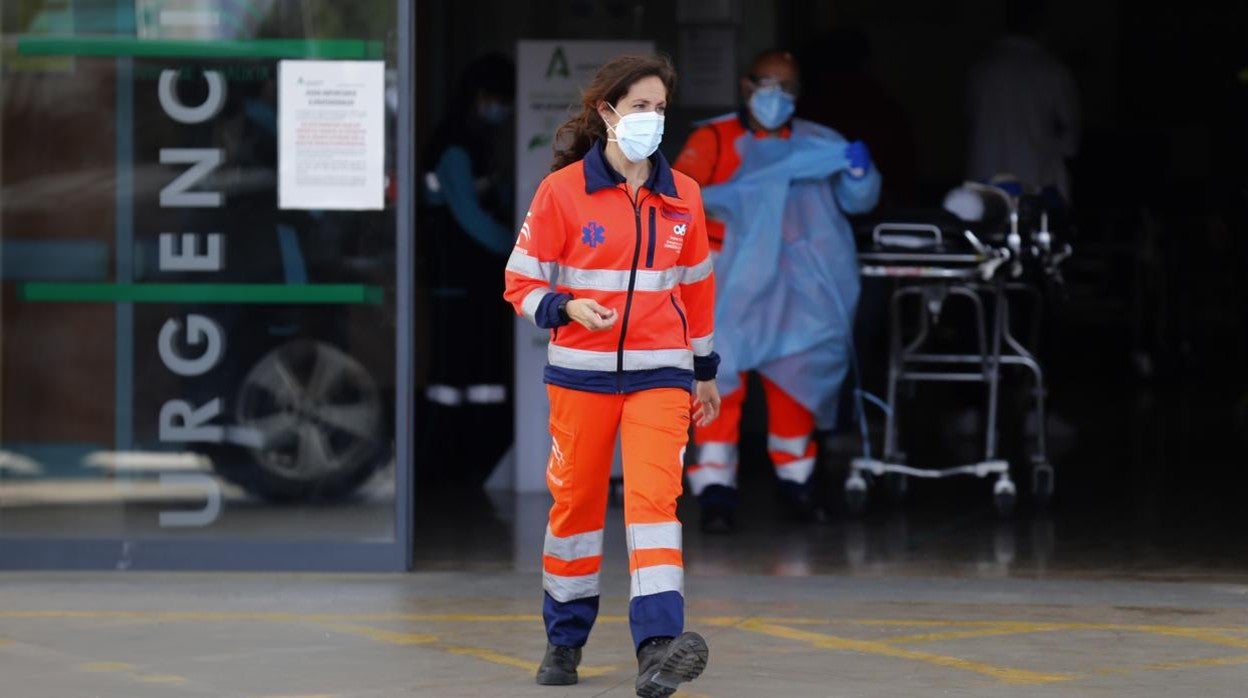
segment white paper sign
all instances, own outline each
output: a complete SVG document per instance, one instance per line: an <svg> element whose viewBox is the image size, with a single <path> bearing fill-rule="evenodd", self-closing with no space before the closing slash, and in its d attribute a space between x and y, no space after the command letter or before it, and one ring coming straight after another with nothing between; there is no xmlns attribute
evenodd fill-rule
<svg viewBox="0 0 1248 698"><path fill-rule="evenodd" d="M385 159L384 84L384 61L338 61L284 60L279 62L279 207L283 209L363 210L384 208Z"/></svg>
<svg viewBox="0 0 1248 698"><path fill-rule="evenodd" d="M549 173L553 155L553 138L556 128L580 107L580 90L589 83L600 66L615 56L630 53L650 54L654 52L654 43L645 41L571 41L520 41L518 45L516 121L516 230L520 228L532 198L542 179ZM543 377L549 331L539 329L526 319L518 317L515 336L515 403L516 407L515 488L521 492L545 491L545 469L550 450L548 426L549 408Z"/></svg>

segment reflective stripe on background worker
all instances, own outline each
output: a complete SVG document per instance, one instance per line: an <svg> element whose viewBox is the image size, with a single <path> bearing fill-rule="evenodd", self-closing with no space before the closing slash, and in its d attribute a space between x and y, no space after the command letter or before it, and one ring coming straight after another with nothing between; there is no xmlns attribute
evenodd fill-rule
<svg viewBox="0 0 1248 698"><path fill-rule="evenodd" d="M696 428L697 460L688 470L690 485L702 508L702 527L709 532L730 532L735 526L739 426L745 394L745 371L756 370L761 374L768 409L768 450L783 493L800 519L811 520L821 515L810 486L816 462L815 427L829 428L835 424L839 391L849 369L853 319L860 289L852 231L844 215L870 211L878 200L882 181L863 142L848 143L833 129L792 117L799 87L797 62L789 52L769 51L760 55L741 85L746 104L739 112L710 120L693 132L674 167L702 183L707 210L721 220L708 220L713 245L721 253L715 264L720 286L716 318L724 364L723 414L715 424Z"/></svg>
<svg viewBox="0 0 1248 698"><path fill-rule="evenodd" d="M554 171L539 185L507 266L505 298L524 316L552 332L545 377L551 409L552 448L546 480L553 497L543 555L544 616L549 647L536 676L540 685L576 684L576 668L598 612L604 522L616 434L622 447L625 519L631 581L629 619L639 663L637 695L664 697L702 672L708 656L705 642L697 633L684 633L682 533L675 506L682 489L683 456L691 420L706 426L719 415L720 401L715 380L719 358L713 350L714 280L698 183L671 168L657 149L663 133L664 114L676 77L669 60L661 56L623 56L604 64L583 94L581 111L557 130Z"/></svg>
<svg viewBox="0 0 1248 698"><path fill-rule="evenodd" d="M464 72L447 113L423 153L419 241L421 277L428 285L430 320L436 331L424 333L430 369L415 440L421 466L416 473L423 483L480 488L514 440L512 430L512 357L514 320L506 308L492 303L502 288L501 270L512 248L511 202L515 197L496 145L497 134L513 129L510 113L515 91L515 65L501 54L488 54L472 62Z"/></svg>

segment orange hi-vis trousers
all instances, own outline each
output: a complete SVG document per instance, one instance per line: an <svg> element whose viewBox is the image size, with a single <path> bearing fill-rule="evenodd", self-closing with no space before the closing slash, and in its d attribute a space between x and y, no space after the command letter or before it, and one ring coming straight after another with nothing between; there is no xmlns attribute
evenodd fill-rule
<svg viewBox="0 0 1248 698"><path fill-rule="evenodd" d="M603 394L548 386L552 448L547 470L547 484L554 499L545 539L543 560L544 618L550 642L557 645L583 647L598 613L600 571L603 546L603 531L616 438L620 439L623 464L625 524L631 582L629 616L633 639L637 645L652 637L674 637L683 632L684 609L683 588L682 529L676 515L677 500L682 491L683 456L691 417L691 394L684 389L660 388L625 394Z"/></svg>
<svg viewBox="0 0 1248 698"><path fill-rule="evenodd" d="M768 415L768 450L779 480L802 486L809 481L815 470L816 446L811 437L815 426L813 414L769 379L762 377ZM742 375L740 388L722 397L720 417L710 425L695 429L695 442L698 448L697 463L690 466L688 473L691 490L698 496L710 485L719 485L735 489L737 481L739 427L746 391L746 376Z"/></svg>

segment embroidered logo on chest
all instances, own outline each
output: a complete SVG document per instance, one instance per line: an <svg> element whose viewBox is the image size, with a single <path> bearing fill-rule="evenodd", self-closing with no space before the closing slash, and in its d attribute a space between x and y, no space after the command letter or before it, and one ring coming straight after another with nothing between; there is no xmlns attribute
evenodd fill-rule
<svg viewBox="0 0 1248 698"><path fill-rule="evenodd" d="M594 221L589 221L586 225L582 227L582 243L593 248L605 243L605 228Z"/></svg>
<svg viewBox="0 0 1248 698"><path fill-rule="evenodd" d="M683 248L684 239L687 233L688 224L677 224L672 227L672 234L665 243L665 248L680 252Z"/></svg>
<svg viewBox="0 0 1248 698"><path fill-rule="evenodd" d="M672 223L670 236L664 243L665 248L679 253L683 248L684 240L688 231L688 226L692 219L691 214L687 211L665 205L661 211L662 217Z"/></svg>

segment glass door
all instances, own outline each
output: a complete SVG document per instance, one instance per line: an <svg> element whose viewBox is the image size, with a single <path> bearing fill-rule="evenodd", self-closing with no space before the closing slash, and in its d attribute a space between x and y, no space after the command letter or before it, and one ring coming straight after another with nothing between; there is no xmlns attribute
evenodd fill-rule
<svg viewBox="0 0 1248 698"><path fill-rule="evenodd" d="M410 556L410 451L405 440L410 420L410 194L395 182L410 181L410 3L377 0L16 0L4 3L0 169L0 567L351 569L404 569Z"/></svg>

